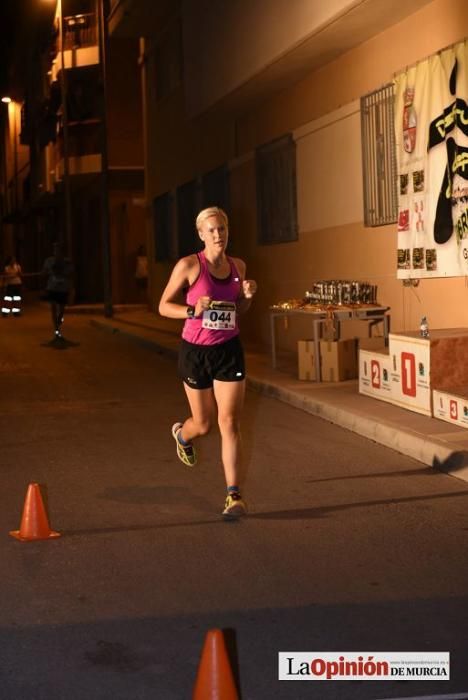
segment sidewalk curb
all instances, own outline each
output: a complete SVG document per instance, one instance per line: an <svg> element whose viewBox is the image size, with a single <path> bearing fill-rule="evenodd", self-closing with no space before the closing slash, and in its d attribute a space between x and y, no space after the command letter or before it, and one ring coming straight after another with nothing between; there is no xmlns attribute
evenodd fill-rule
<svg viewBox="0 0 468 700"><path fill-rule="evenodd" d="M282 401L292 406L333 423L402 454L410 457L429 466L468 482L468 452L464 451L455 452L442 442L434 438L421 437L418 433L410 430L402 430L399 426L371 419L366 415L356 411L341 409L328 403L302 396L293 391L251 378L248 382L250 388L260 393Z"/></svg>
<svg viewBox="0 0 468 700"><path fill-rule="evenodd" d="M341 408L327 402L305 396L296 391L275 385L267 380L256 377L251 372L247 379L248 388L258 393L281 401L293 407L328 421L388 448L414 459L426 465L464 481L468 482L468 450L455 451L444 442L433 437L429 438L409 429L403 430L399 425L370 418L364 413L354 410ZM178 353L177 348L169 348L155 338L142 335L144 328L138 333L122 326L125 322L94 318L89 321L93 326L114 334L118 333L149 349L175 359ZM149 335L155 331L146 331ZM173 340L178 344L178 338Z"/></svg>
<svg viewBox="0 0 468 700"><path fill-rule="evenodd" d="M101 313L104 318L104 303L100 304L84 304L68 305L66 311L67 315L96 315ZM148 308L147 304L137 303L132 304L114 304L113 309L114 313L121 311L130 311L147 310Z"/></svg>
<svg viewBox="0 0 468 700"><path fill-rule="evenodd" d="M119 334L132 340L143 347L150 349L160 354L175 358L177 357L177 350L168 347L159 343L153 338L148 338L113 323L112 320L102 320L94 318L90 320L90 324L95 327L112 334Z"/></svg>

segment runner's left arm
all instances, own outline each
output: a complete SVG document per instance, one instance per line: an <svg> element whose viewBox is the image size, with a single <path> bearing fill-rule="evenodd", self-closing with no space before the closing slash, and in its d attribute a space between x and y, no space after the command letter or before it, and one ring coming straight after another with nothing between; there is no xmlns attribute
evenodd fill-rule
<svg viewBox="0 0 468 700"><path fill-rule="evenodd" d="M237 259L235 260L241 279L241 292L237 301L237 310L239 314L245 313L250 307L253 297L257 290L257 285L255 281L250 279L246 279L246 266L243 260Z"/></svg>

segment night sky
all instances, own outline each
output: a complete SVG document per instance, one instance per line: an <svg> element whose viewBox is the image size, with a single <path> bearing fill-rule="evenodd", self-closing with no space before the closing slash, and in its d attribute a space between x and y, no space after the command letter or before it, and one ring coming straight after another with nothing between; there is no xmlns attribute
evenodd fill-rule
<svg viewBox="0 0 468 700"><path fill-rule="evenodd" d="M1 95L9 94L21 97L23 80L22 79L23 67L31 42L31 37L38 33L45 33L50 27L56 3L52 0L0 0L0 89Z"/></svg>
<svg viewBox="0 0 468 700"><path fill-rule="evenodd" d="M15 37L18 26L18 7L20 3L13 0L3 0L0 4L0 91L2 95L8 93L8 77L13 48L15 44Z"/></svg>

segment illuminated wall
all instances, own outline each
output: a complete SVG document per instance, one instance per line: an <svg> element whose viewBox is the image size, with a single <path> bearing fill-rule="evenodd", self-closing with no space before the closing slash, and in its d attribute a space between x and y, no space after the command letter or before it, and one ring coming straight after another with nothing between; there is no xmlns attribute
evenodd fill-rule
<svg viewBox="0 0 468 700"><path fill-rule="evenodd" d="M237 114L235 110L222 110L192 119L187 115L182 87L158 106L147 93L147 117L154 129L148 130L149 196L173 189L179 184L224 162L230 163L232 208L231 233L247 262L249 273L258 279L259 289L254 312L244 320L248 335L267 342L268 336L268 305L281 299L302 296L314 280L326 278L365 279L379 287L379 300L392 308L393 330L417 329L421 315L428 315L430 327L468 326L468 290L463 279L423 280L418 288L406 288L396 278L396 225L367 229L363 226L359 106L360 97L392 80L393 74L407 65L463 38L468 28L468 3L464 0L433 0L411 15L381 32L295 83ZM252 149L288 132L293 133L297 143L299 240L295 243L257 247L256 240L255 166ZM166 280L171 266L158 264L154 269L153 286L155 299ZM252 27L248 38L256 35Z"/></svg>

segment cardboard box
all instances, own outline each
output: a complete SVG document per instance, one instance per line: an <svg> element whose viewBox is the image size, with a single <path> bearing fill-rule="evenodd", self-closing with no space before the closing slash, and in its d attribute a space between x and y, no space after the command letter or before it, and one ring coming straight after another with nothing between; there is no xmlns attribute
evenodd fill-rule
<svg viewBox="0 0 468 700"><path fill-rule="evenodd" d="M392 389L393 385L391 378L392 360L386 348L381 348L380 351L364 350L360 348L359 355L359 393L386 401L392 402Z"/></svg>
<svg viewBox="0 0 468 700"><path fill-rule="evenodd" d="M329 381L334 382L355 379L358 375L357 348L357 338L335 341L329 341L321 340L320 345L321 367L322 381Z"/></svg>
<svg viewBox="0 0 468 700"><path fill-rule="evenodd" d="M447 390L433 390L433 416L440 419L464 428L468 428L468 386Z"/></svg>
<svg viewBox="0 0 468 700"><path fill-rule="evenodd" d="M301 380L316 381L315 358L315 348L313 340L298 340L298 378Z"/></svg>
<svg viewBox="0 0 468 700"><path fill-rule="evenodd" d="M388 352L388 348L386 348L385 343L385 338L382 336L375 336L373 337L363 337L358 339L359 345L359 350L367 350L379 352Z"/></svg>

